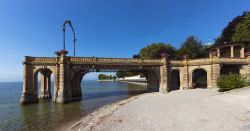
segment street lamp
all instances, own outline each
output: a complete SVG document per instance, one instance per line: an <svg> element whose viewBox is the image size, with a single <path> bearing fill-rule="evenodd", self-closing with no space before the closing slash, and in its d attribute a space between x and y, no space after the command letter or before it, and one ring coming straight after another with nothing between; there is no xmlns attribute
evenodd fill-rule
<svg viewBox="0 0 250 131"><path fill-rule="evenodd" d="M66 25L67 24L71 27L73 34L74 39L73 37L74 46L74 55L75 57L75 52L76 48L75 50L76 42L75 32L74 29L70 20L69 19L65 21L62 27L63 35L63 50L65 50L65 39Z"/></svg>

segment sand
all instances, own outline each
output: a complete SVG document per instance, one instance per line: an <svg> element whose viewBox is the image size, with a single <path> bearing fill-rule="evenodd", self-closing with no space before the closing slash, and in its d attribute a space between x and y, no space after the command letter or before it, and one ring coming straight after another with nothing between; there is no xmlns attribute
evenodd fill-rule
<svg viewBox="0 0 250 131"><path fill-rule="evenodd" d="M106 106L90 114L79 121L63 129L68 130L74 130L87 131L91 130L104 131L231 131L250 130L250 87L244 88L224 93L220 93L215 89L197 89L173 91L167 94L155 93L148 93L137 96Z"/></svg>

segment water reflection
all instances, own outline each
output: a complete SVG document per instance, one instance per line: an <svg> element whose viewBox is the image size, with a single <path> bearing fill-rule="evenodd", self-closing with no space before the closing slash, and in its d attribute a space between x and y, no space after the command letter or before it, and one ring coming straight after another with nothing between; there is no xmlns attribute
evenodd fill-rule
<svg viewBox="0 0 250 131"><path fill-rule="evenodd" d="M82 92L83 94L82 101L75 102L67 104L56 104L51 101L42 101L37 104L33 104L24 106L19 106L18 100L19 102L20 95L16 95L10 100L6 100L7 102L2 102L2 100L8 99L1 97L1 91L0 94L0 99L1 105L0 104L1 109L3 109L0 113L0 130L26 130L24 131L31 130L53 130L63 124L67 123L71 121L78 120L83 116L103 106L117 101L123 99L127 98L132 95L136 95L145 92L146 88L145 86L139 86L127 84L126 83L108 82L84 81L82 84ZM11 92L15 94L20 94L19 86L21 86L20 82L15 88L10 91L6 91L5 96L8 97L6 93ZM0 91L2 88L0 83ZM9 89L8 87L4 90Z"/></svg>

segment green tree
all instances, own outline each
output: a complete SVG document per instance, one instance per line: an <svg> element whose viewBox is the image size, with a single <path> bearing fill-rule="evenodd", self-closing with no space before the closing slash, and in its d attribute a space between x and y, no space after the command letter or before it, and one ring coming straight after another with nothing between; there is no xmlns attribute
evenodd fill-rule
<svg viewBox="0 0 250 131"><path fill-rule="evenodd" d="M99 80L103 80L105 76L103 75L105 74L99 74L98 77Z"/></svg>
<svg viewBox="0 0 250 131"><path fill-rule="evenodd" d="M114 79L116 79L116 76L108 75L103 74L99 74L98 77L99 80Z"/></svg>
<svg viewBox="0 0 250 131"><path fill-rule="evenodd" d="M139 55L143 58L161 58L161 54L164 53L166 53L170 55L170 58L173 58L176 51L176 49L172 46L170 44L158 43L154 43L152 44L147 46L141 49Z"/></svg>
<svg viewBox="0 0 250 131"><path fill-rule="evenodd" d="M246 12L241 16L243 17L241 22L239 22L236 26L235 31L232 36L232 40L233 42L246 41L250 41L250 12L246 13Z"/></svg>
<svg viewBox="0 0 250 131"><path fill-rule="evenodd" d="M230 22L228 24L223 30L219 38L218 37L215 41L216 46L218 44L222 44L226 42L231 42L232 40L232 38L235 32L236 26L243 21L243 17L245 16L243 16L245 13L242 15L240 15L236 17Z"/></svg>
<svg viewBox="0 0 250 131"><path fill-rule="evenodd" d="M185 42L182 43L181 47L177 52L175 58L178 59L182 59L184 55L188 55L188 58L192 59L206 57L208 56L208 52L205 46L202 45L202 42L195 37L194 36L190 36L186 38Z"/></svg>
<svg viewBox="0 0 250 131"><path fill-rule="evenodd" d="M230 22L229 23L223 30L220 36L215 41L215 45L219 45L224 43L227 42L235 42L246 41L250 41L250 12L248 11L249 12L244 12L243 14L236 17Z"/></svg>

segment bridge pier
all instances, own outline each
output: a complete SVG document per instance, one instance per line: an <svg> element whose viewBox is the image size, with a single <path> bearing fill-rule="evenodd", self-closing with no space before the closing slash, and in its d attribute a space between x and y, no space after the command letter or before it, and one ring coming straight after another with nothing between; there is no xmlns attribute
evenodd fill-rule
<svg viewBox="0 0 250 131"><path fill-rule="evenodd" d="M181 89L188 89L192 86L190 85L189 84L189 78L190 80L189 75L189 71L187 56L184 56L183 65L184 63L183 70L183 74L182 72L183 76L183 83L180 85L182 85Z"/></svg>
<svg viewBox="0 0 250 131"><path fill-rule="evenodd" d="M57 93L57 97L55 98L55 102L58 103L66 103L70 101L69 94L69 84L70 84L68 80L69 80L68 72L67 57L63 55L61 55L59 59L59 67L58 65L59 70L58 74L59 78L58 89Z"/></svg>
<svg viewBox="0 0 250 131"><path fill-rule="evenodd" d="M34 79L33 71L33 67L32 65L25 62L23 64L24 65L23 82L23 89L22 94L20 100L20 102L22 105L31 103L35 103L39 101L37 96L37 92L36 92L34 87L34 83L33 79ZM29 58L27 57L25 57L25 61Z"/></svg>
<svg viewBox="0 0 250 131"><path fill-rule="evenodd" d="M159 90L161 93L165 93L169 92L169 70L168 66L169 62L168 64L168 59L167 57L163 57L161 60L163 64L164 65L160 66L160 85L159 83L160 87Z"/></svg>
<svg viewBox="0 0 250 131"><path fill-rule="evenodd" d="M58 103L66 103L74 101L81 100L82 93L81 90L81 79L80 72L76 73L77 74L72 73L71 66L72 65L68 64L69 57L65 56L60 56L58 69L59 71L58 75L59 77L58 87L57 96L55 99L55 102ZM71 75L75 75L72 80L71 79Z"/></svg>
<svg viewBox="0 0 250 131"><path fill-rule="evenodd" d="M212 64L211 67L212 65L211 72L211 85L212 87L210 88L217 88L217 80L219 79L220 75L220 71L221 67L220 66L222 65L218 64Z"/></svg>

